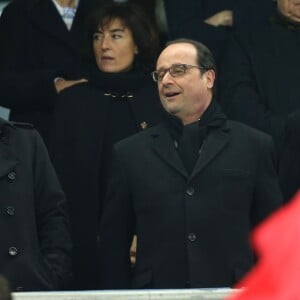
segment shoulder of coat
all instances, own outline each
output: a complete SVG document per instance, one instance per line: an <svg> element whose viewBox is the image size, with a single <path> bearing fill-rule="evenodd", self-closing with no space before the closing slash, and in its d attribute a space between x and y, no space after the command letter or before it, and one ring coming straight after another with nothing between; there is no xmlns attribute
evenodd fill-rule
<svg viewBox="0 0 300 300"><path fill-rule="evenodd" d="M30 129L34 129L34 126L31 124L30 123L18 122L11 121L10 123L14 126L20 128Z"/></svg>

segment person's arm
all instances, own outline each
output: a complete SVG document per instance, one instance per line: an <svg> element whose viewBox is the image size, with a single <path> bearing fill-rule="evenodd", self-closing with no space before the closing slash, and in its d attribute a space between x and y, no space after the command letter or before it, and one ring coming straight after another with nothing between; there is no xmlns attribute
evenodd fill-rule
<svg viewBox="0 0 300 300"><path fill-rule="evenodd" d="M283 149L280 157L279 170L279 175L280 183L284 197L284 201L289 201L292 197L297 191L300 187L300 137L299 133L300 127L300 111L297 111L289 116L286 125L285 136L283 144Z"/></svg>
<svg viewBox="0 0 300 300"><path fill-rule="evenodd" d="M104 211L100 227L100 274L100 286L104 289L126 289L130 288L131 275L130 250L131 242L133 237L135 222L129 189L125 171L122 166L118 156L117 151L114 151L113 161L108 184L107 196L105 200Z"/></svg>
<svg viewBox="0 0 300 300"><path fill-rule="evenodd" d="M254 200L251 209L251 224L253 228L255 226L264 219L271 213L282 205L283 201L278 179L277 166L277 157L275 151L274 144L272 138L268 135L264 135L258 142L257 146L260 155L255 175L256 180L255 185L254 196Z"/></svg>
<svg viewBox="0 0 300 300"><path fill-rule="evenodd" d="M71 276L71 251L72 245L69 230L69 221L66 210L66 199L48 155L47 149L38 133L34 130L35 138L35 147L33 168L36 223L40 249L40 252L44 261L45 269L48 269L48 288L52 290L57 290L66 288L70 282Z"/></svg>
<svg viewBox="0 0 300 300"><path fill-rule="evenodd" d="M224 37L227 36L227 31L226 27L231 23L230 18L231 13L228 10L224 12L219 11L215 15L207 16L205 6L208 5L205 0L187 0L183 1L179 0L165 0L165 8L168 25L169 35L170 39L181 38L191 38L202 42L210 46L209 41L217 41L224 40Z"/></svg>

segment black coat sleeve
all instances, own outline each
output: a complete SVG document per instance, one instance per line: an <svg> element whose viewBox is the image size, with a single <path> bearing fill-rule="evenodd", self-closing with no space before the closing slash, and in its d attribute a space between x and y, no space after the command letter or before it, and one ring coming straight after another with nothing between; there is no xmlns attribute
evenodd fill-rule
<svg viewBox="0 0 300 300"><path fill-rule="evenodd" d="M256 182L254 192L254 201L252 206L251 213L252 227L256 226L260 222L264 219L271 213L282 205L283 201L282 198L282 194L279 186L277 169L278 161L273 141L270 136L265 136L265 138L261 139L260 147L261 147L260 155L258 165L256 172Z"/></svg>
<svg viewBox="0 0 300 300"><path fill-rule="evenodd" d="M114 153L112 166L108 184L108 189L104 211L100 227L100 265L101 279L100 286L105 289L126 289L130 288L131 272L129 252L131 243L133 236L135 223L133 209L131 202L130 192L126 176L125 170L122 168L121 163L116 151Z"/></svg>
<svg viewBox="0 0 300 300"><path fill-rule="evenodd" d="M36 223L41 254L44 260L45 269L48 265L49 275L48 279L49 289L54 290L63 289L67 287L71 278L71 251L72 245L69 230L69 223L66 211L66 200L62 189L59 183L45 146L39 134L35 131L35 148L33 168L34 180L35 207L36 213Z"/></svg>
<svg viewBox="0 0 300 300"><path fill-rule="evenodd" d="M299 188L300 186L300 138L299 134L300 126L300 111L298 111L293 114L291 114L287 121L284 142L282 153L280 158L279 171L279 177L282 190L285 201L289 201Z"/></svg>

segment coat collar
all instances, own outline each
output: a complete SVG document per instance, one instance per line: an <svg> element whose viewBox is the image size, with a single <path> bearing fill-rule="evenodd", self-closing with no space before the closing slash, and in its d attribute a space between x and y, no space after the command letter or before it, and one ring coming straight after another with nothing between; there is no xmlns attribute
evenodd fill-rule
<svg viewBox="0 0 300 300"><path fill-rule="evenodd" d="M162 124L154 128L154 131L152 131L153 145L152 143L153 150L156 154L160 156L164 161L178 172L183 176L189 181L199 174L214 158L223 150L230 140L229 128L227 126L227 122L225 122L223 126L210 132L207 137L201 149L201 153L196 163L195 167L193 171L189 176L180 158L172 140L167 130Z"/></svg>
<svg viewBox="0 0 300 300"><path fill-rule="evenodd" d="M32 6L29 12L29 16L32 23L39 27L40 30L48 33L54 36L65 43L69 43L70 41L69 33L53 2L51 0L45 1L40 1Z"/></svg>

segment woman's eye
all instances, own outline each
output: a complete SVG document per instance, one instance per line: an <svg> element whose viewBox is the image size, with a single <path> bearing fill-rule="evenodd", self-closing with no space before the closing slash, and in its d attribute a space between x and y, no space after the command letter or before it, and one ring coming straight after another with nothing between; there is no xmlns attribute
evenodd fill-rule
<svg viewBox="0 0 300 300"><path fill-rule="evenodd" d="M118 34L113 34L112 37L114 39L118 39L122 38L122 35Z"/></svg>
<svg viewBox="0 0 300 300"><path fill-rule="evenodd" d="M102 37L102 35L100 34L94 34L93 36L93 40L97 41L101 39Z"/></svg>

